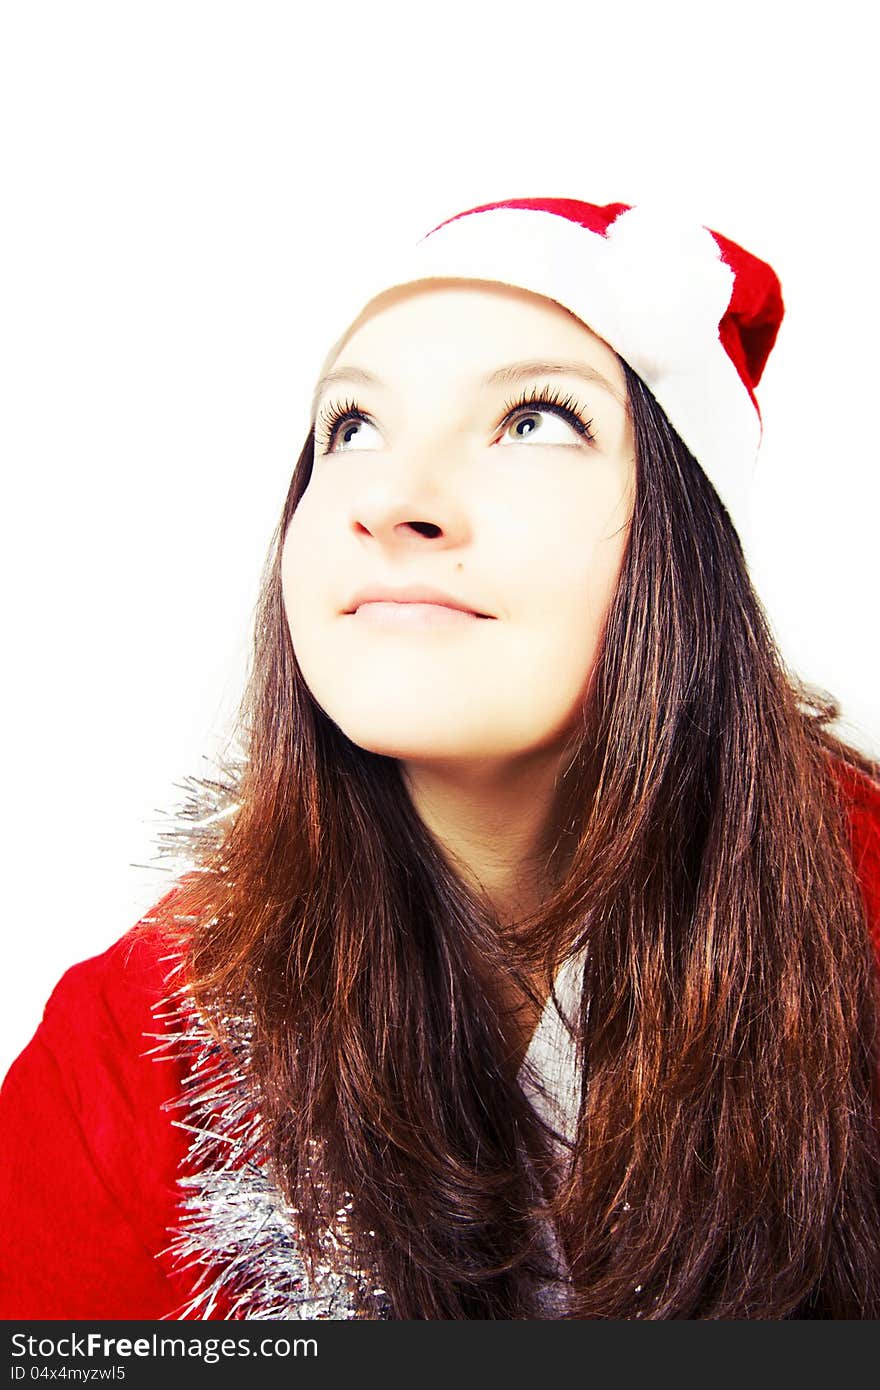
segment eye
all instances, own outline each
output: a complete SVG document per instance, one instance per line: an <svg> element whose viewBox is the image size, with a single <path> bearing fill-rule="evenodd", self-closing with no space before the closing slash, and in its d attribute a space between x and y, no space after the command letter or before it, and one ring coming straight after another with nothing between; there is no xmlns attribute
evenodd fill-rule
<svg viewBox="0 0 880 1390"><path fill-rule="evenodd" d="M500 442L519 442L534 438L541 444L571 443L571 427L552 414L547 407L531 407L526 410L519 411L509 423Z"/></svg>
<svg viewBox="0 0 880 1390"><path fill-rule="evenodd" d="M364 431L374 431L378 436L378 430L353 400L341 404L330 404L317 416L315 433L316 443L322 453L360 451L365 447L359 441L370 438ZM366 449L378 447L367 443Z"/></svg>
<svg viewBox="0 0 880 1390"><path fill-rule="evenodd" d="M498 443L520 443L533 438L540 444L551 445L559 444L570 445L574 442L571 437L572 429L584 442L593 443L592 422L571 395L563 397L555 390L541 391L535 388L529 395L507 404L507 413L502 422L504 433Z"/></svg>

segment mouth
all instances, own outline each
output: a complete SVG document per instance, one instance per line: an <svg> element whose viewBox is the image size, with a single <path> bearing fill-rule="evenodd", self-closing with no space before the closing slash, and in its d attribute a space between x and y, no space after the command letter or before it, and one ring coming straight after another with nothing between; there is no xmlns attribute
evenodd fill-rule
<svg viewBox="0 0 880 1390"><path fill-rule="evenodd" d="M467 598L430 586L414 583L403 586L392 586L381 583L367 586L354 593L344 613L353 616L369 611L368 616L377 617L397 616L402 621L415 622L420 614L423 620L436 610L484 620L494 616L471 605ZM415 610L410 615L403 610Z"/></svg>
<svg viewBox="0 0 880 1390"><path fill-rule="evenodd" d="M455 627L490 620L488 615L439 603L423 601L395 601L382 599L364 602L347 614L364 624L410 630L443 627Z"/></svg>

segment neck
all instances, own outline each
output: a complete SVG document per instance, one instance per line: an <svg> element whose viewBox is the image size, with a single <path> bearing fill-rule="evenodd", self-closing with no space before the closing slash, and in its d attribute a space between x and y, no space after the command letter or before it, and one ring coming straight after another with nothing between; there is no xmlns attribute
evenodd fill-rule
<svg viewBox="0 0 880 1390"><path fill-rule="evenodd" d="M453 766L446 764L406 764L403 773L415 808L455 871L484 901L502 929L538 911L549 890L547 867L549 848L557 830L557 781L561 754L500 765L485 763ZM492 978L483 982L502 1010L510 1065L518 1071L542 1010L513 979ZM530 982L541 1002L547 994L544 975L536 975ZM481 961L474 964L479 973Z"/></svg>
<svg viewBox="0 0 880 1390"><path fill-rule="evenodd" d="M414 807L454 868L487 902L503 926L512 923L539 907L547 888L546 869L550 840L555 827L556 790L559 754L514 762L457 764L441 763L406 764L403 772Z"/></svg>

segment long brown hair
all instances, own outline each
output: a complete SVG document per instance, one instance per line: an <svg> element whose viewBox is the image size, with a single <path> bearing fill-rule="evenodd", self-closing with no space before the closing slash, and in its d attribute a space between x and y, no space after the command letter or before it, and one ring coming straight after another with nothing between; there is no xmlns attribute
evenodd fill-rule
<svg viewBox="0 0 880 1390"><path fill-rule="evenodd" d="M347 1212L339 1248L374 1271L397 1319L531 1317L533 1280L543 1272L535 1214L554 1218L572 1271L571 1317L585 1318L880 1317L880 1133L877 975L837 769L878 778L879 767L829 730L840 708L786 670L750 581L738 537L713 488L641 380L625 366L636 443L637 487L631 532L579 728L559 782L559 830L548 859L548 893L540 911L510 928L456 874L412 806L397 762L356 747L314 701L297 666L281 601L280 552L289 521L311 478L313 436L302 449L272 548L258 609L253 663L237 729L246 752L229 792L234 813L195 847L202 871L182 880L169 927L182 935L194 999L222 1041L225 1017L246 1005L251 1021L250 1065L259 1096L265 1161L297 1216L304 1253L319 1260L337 1213ZM577 1040L584 1080L570 1172L554 1179L549 1138L507 1063L503 1010L485 980L514 977L539 1006L559 961L582 945L587 956Z"/></svg>

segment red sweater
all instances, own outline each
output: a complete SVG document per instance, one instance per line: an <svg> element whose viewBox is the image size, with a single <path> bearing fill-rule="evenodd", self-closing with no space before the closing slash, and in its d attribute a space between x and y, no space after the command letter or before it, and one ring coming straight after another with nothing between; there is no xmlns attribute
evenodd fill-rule
<svg viewBox="0 0 880 1390"><path fill-rule="evenodd" d="M7 1319L156 1319L176 1316L192 1291L192 1276L176 1270L166 1247L180 1216L178 1173L184 1171L189 1139L161 1106L180 1093L184 1063L148 1055L158 1027L150 1007L167 994L167 948L156 934L135 939L131 931L103 953L71 967L53 991L36 1034L9 1071L0 1094L2 1165L0 1172L0 1317ZM842 776L850 798L854 856L877 948L880 952L880 787L846 771ZM209 1315L216 1318L231 1316L227 1305L221 1302Z"/></svg>

